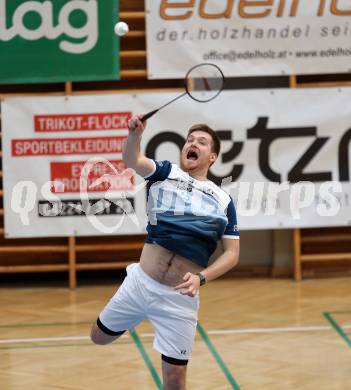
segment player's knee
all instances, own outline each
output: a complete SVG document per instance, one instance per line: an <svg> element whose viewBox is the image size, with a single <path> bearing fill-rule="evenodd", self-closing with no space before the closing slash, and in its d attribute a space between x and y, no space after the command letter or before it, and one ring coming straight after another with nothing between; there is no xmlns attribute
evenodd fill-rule
<svg viewBox="0 0 351 390"><path fill-rule="evenodd" d="M163 364L164 386L164 390L185 390L185 385L186 367L188 363L188 360L183 360L172 358L162 355Z"/></svg>
<svg viewBox="0 0 351 390"><path fill-rule="evenodd" d="M181 373L177 370L170 370L164 377L164 390L185 390L186 386L185 385L185 372Z"/></svg>
<svg viewBox="0 0 351 390"><path fill-rule="evenodd" d="M90 338L93 343L99 345L105 345L109 343L108 339L95 324L94 324L91 329Z"/></svg>
<svg viewBox="0 0 351 390"><path fill-rule="evenodd" d="M106 345L112 342L122 335L125 331L123 331L115 332L111 331L105 327L104 326L99 319L98 319L96 323L92 326L90 336L91 341L95 344L100 345Z"/></svg>
<svg viewBox="0 0 351 390"><path fill-rule="evenodd" d="M103 339L96 335L92 332L90 336L91 341L95 344L98 345L105 345L109 344L109 341L105 339Z"/></svg>
<svg viewBox="0 0 351 390"><path fill-rule="evenodd" d="M174 378L166 383L164 387L164 390L185 390L185 388L183 382L183 381L178 378Z"/></svg>

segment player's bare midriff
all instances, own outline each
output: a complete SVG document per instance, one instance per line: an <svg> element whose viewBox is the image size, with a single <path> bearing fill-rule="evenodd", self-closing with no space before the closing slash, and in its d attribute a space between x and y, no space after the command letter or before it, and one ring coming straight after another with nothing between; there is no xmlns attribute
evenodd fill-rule
<svg viewBox="0 0 351 390"><path fill-rule="evenodd" d="M151 244L145 243L140 260L141 267L145 273L158 282L173 287L183 282L183 278L186 273L190 272L195 274L204 268L185 258L178 255L156 244Z"/></svg>

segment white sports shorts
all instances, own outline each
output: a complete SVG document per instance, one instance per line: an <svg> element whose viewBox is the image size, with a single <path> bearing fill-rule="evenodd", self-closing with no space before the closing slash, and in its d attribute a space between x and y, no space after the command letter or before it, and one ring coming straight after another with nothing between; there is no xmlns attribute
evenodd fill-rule
<svg viewBox="0 0 351 390"><path fill-rule="evenodd" d="M127 275L120 287L99 315L99 319L105 327L113 332L131 330L143 320L148 319L153 325L155 329L155 334L153 346L155 350L168 357L187 361L191 355L195 337L199 304L199 295L192 297L183 295L172 287L161 284L153 279L144 272L139 263L134 263L127 266Z"/></svg>

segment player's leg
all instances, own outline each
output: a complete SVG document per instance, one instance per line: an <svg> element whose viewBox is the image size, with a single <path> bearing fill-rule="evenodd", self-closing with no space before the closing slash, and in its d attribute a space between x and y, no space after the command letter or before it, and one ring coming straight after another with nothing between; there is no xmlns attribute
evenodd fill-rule
<svg viewBox="0 0 351 390"><path fill-rule="evenodd" d="M118 338L124 333L125 333L125 330L116 332L112 331L103 325L99 318L98 318L95 324L92 325L90 337L92 342L98 345L105 345L110 343L114 341Z"/></svg>
<svg viewBox="0 0 351 390"><path fill-rule="evenodd" d="M175 359L162 355L162 362L163 388L165 390L185 390L186 386L186 373L187 365L188 361L186 360Z"/></svg>
<svg viewBox="0 0 351 390"><path fill-rule="evenodd" d="M95 344L102 345L109 344L121 336L125 331L133 328L145 318L145 297L141 294L134 268L136 264L132 264L127 267L127 275L120 287L101 312L97 320L93 325L91 331L91 339Z"/></svg>
<svg viewBox="0 0 351 390"><path fill-rule="evenodd" d="M185 389L187 364L191 356L196 333L197 317L199 302L198 296L193 298L182 295L171 287L168 291L164 289L158 294L158 298L155 297L155 302L151 305L152 311L147 314L155 329L154 348L162 354L162 368L165 390L172 390Z"/></svg>

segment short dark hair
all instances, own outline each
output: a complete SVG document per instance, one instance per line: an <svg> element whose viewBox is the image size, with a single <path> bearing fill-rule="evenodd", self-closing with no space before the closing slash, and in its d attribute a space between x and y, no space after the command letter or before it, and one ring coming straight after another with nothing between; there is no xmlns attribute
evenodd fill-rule
<svg viewBox="0 0 351 390"><path fill-rule="evenodd" d="M212 139L212 151L217 154L218 157L220 150L220 140L216 132L206 124L196 124L192 126L189 128L187 137L192 133L196 131L202 131L210 135Z"/></svg>

